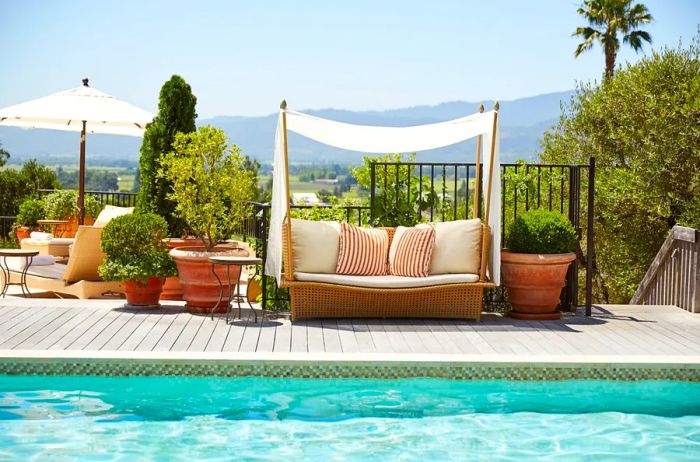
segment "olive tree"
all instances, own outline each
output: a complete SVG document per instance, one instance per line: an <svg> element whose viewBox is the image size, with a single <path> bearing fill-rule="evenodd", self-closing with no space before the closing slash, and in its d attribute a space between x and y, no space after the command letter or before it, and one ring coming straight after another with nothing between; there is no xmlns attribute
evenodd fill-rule
<svg viewBox="0 0 700 462"><path fill-rule="evenodd" d="M654 257L673 226L679 224L699 228L700 221L700 34L688 48L666 49L652 53L633 65L629 65L601 86L583 84L565 107L559 123L544 134L540 159L545 162L570 163L585 163L589 156L595 156L597 165L595 191L595 242L599 283L595 293L602 302L626 303L630 300Z"/></svg>

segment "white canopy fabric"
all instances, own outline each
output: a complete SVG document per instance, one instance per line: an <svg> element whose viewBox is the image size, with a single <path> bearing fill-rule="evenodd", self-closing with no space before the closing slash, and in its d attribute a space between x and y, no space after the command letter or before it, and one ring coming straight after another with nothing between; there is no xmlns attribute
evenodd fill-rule
<svg viewBox="0 0 700 462"><path fill-rule="evenodd" d="M0 126L12 126L30 128L37 128L72 131L82 131L82 121L86 121L86 132L96 134L112 134L132 136L142 136L147 123L151 122L155 115L88 86L81 86L30 101L0 109Z"/></svg>
<svg viewBox="0 0 700 462"><path fill-rule="evenodd" d="M495 111L479 113L450 121L411 127L382 127L355 125L328 120L290 110L280 110L275 142L272 201L265 274L274 276L281 282L282 260L282 224L286 213L287 179L284 155L285 141L282 113L286 112L286 125L287 129L325 144L348 150L370 153L417 152L451 145L483 134L483 197L487 197L489 173L490 150L493 142L495 148L490 211L488 219L492 230L492 238L489 262L489 273L493 283L500 285L500 260L501 240L500 217L500 163L498 130L494 131Z"/></svg>

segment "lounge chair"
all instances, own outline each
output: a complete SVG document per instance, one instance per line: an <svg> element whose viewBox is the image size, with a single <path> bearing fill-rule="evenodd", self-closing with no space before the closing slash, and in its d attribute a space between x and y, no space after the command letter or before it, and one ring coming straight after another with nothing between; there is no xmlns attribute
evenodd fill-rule
<svg viewBox="0 0 700 462"><path fill-rule="evenodd" d="M90 226L80 226L76 234L74 243L67 264L54 263L50 265L30 266L26 278L27 286L31 289L37 289L52 292L59 296L68 296L82 299L95 298L108 293L124 293L122 282L103 281L98 274L98 268L105 256L100 247L102 228ZM10 265L10 282L19 282L24 259L15 259Z"/></svg>

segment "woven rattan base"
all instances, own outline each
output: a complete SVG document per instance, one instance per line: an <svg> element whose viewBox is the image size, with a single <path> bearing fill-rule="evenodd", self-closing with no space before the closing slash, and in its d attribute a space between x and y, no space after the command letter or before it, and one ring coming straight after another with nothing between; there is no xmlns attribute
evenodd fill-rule
<svg viewBox="0 0 700 462"><path fill-rule="evenodd" d="M364 288L321 283L291 282L287 281L291 296L291 312L292 320L312 318L340 318L357 317L380 318L450 318L479 320L482 311L483 289L493 285L488 283L452 284L428 287L401 289L382 289Z"/></svg>

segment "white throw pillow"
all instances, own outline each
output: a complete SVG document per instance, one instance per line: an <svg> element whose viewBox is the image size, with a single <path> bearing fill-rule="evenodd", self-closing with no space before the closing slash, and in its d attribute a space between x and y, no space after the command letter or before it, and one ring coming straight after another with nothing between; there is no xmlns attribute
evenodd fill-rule
<svg viewBox="0 0 700 462"><path fill-rule="evenodd" d="M103 228L110 220L119 216L133 213L135 207L121 207L106 205L100 213L96 219L93 225L94 227Z"/></svg>
<svg viewBox="0 0 700 462"><path fill-rule="evenodd" d="M296 219L292 219L291 223L292 237L292 246L295 272L318 273L335 274L338 259L340 232L340 226L339 222L323 221L312 221Z"/></svg>
<svg viewBox="0 0 700 462"><path fill-rule="evenodd" d="M481 243L482 237L481 228L482 224L480 219L473 219L435 223L435 241L429 274L438 274L463 273L480 274L481 258Z"/></svg>

